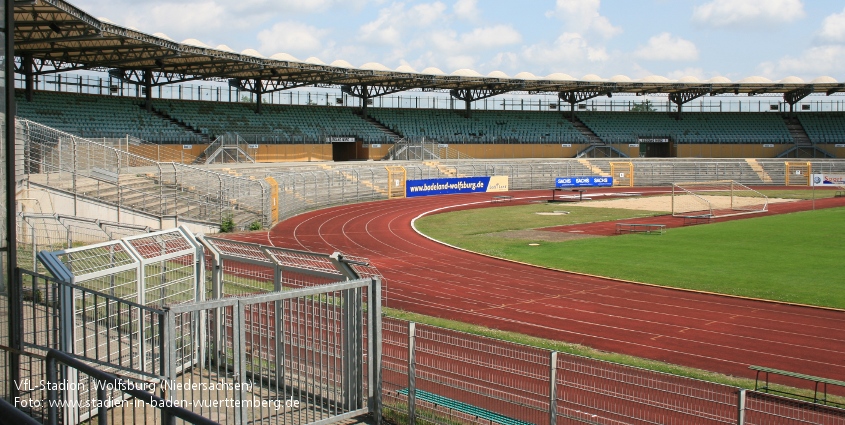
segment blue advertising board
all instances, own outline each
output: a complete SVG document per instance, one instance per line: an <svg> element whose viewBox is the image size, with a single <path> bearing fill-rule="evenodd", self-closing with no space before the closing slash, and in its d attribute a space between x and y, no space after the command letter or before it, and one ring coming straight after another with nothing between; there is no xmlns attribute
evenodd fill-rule
<svg viewBox="0 0 845 425"><path fill-rule="evenodd" d="M508 191L508 176L493 176L491 177L471 177L430 179L410 180L406 181L406 197L415 197L437 195L465 193L492 192Z"/></svg>
<svg viewBox="0 0 845 425"><path fill-rule="evenodd" d="M559 177L555 179L555 188L569 188L592 187L613 187L613 177L581 176L577 176L575 177Z"/></svg>

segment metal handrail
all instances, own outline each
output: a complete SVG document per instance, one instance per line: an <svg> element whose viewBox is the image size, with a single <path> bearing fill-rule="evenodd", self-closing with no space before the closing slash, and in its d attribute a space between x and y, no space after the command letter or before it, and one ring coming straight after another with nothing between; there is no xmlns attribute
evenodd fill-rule
<svg viewBox="0 0 845 425"><path fill-rule="evenodd" d="M26 414L2 398L0 398L0 416L4 423L11 423L25 425L41 425L41 423Z"/></svg>
<svg viewBox="0 0 845 425"><path fill-rule="evenodd" d="M127 385L122 379L88 365L68 354L54 349L49 349L46 357L47 383L58 383L58 365L62 364L83 373L92 378L102 383L97 390L97 397L101 400L109 399L104 388L108 385L161 411L162 423L175 425L177 417L191 424L206 425L219 425L218 423L181 407L171 405L167 400L145 391L140 390L131 385ZM58 407L59 403L58 391L53 384L47 387L48 403L48 425L59 425ZM107 407L101 406L98 410L98 425L108 425Z"/></svg>

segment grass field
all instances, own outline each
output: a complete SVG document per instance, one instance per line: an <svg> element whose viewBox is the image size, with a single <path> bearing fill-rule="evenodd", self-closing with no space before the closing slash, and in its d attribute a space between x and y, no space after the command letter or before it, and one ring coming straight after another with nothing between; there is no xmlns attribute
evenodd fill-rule
<svg viewBox="0 0 845 425"><path fill-rule="evenodd" d="M524 206L480 209L432 215L417 221L417 229L436 239L470 250L509 259L560 269L661 285L806 304L845 308L845 277L840 254L845 248L845 208L839 208L771 216L671 229L661 236L637 234L552 242L501 236L503 230L523 230L564 224L614 220L643 213L625 210L600 210L557 205L554 209L571 211L567 216L543 217L534 214L535 210L547 206L530 205ZM545 224L549 218L556 219L557 224Z"/></svg>

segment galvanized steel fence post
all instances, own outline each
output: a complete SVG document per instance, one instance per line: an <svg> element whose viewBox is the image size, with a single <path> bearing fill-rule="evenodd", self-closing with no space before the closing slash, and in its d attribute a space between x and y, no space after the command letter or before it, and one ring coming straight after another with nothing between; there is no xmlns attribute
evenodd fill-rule
<svg viewBox="0 0 845 425"><path fill-rule="evenodd" d="M556 425L557 407L557 356L558 352L552 351L550 355L549 373L550 379L549 414L549 425Z"/></svg>
<svg viewBox="0 0 845 425"><path fill-rule="evenodd" d="M410 321L408 331L408 410L408 425L415 425L416 403L415 378L415 333L416 323Z"/></svg>
<svg viewBox="0 0 845 425"><path fill-rule="evenodd" d="M737 416L737 425L745 425L746 399L746 390L740 388L737 403L737 409L738 407Z"/></svg>
<svg viewBox="0 0 845 425"><path fill-rule="evenodd" d="M242 302L237 302L233 307L233 323L242 324L234 330L234 342L235 352L233 353L234 367L233 379L236 380L235 384L240 384L234 395L237 400L245 401L247 396L244 384L247 383L246 376L246 349L246 326L242 325L246 323L245 306ZM240 403L235 406L235 423L244 425L249 421L246 408L244 403Z"/></svg>
<svg viewBox="0 0 845 425"><path fill-rule="evenodd" d="M369 286L368 303L368 310L369 314L368 321L368 365L369 369L368 378L368 398L369 404L368 408L374 419L376 425L380 425L382 420L382 350L381 301L382 296L381 291L381 278L373 278Z"/></svg>

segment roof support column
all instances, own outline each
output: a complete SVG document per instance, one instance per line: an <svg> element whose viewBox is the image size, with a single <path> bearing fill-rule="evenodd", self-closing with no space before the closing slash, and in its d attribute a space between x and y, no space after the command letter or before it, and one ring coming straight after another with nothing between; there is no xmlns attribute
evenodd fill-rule
<svg viewBox="0 0 845 425"><path fill-rule="evenodd" d="M693 89L674 92L669 93L669 100L677 105L678 109L676 120L681 120L682 108L683 104L712 92L712 86L706 86L702 87L694 88Z"/></svg>
<svg viewBox="0 0 845 425"><path fill-rule="evenodd" d="M34 97L33 58L31 53L27 52L22 55L22 68L25 78L25 97L28 102L32 101Z"/></svg>
<svg viewBox="0 0 845 425"><path fill-rule="evenodd" d="M370 96L369 89L367 85L361 85L360 97L362 100L362 104L361 109L362 115L365 119L368 115L367 110L368 104L370 100Z"/></svg>
<svg viewBox="0 0 845 425"><path fill-rule="evenodd" d="M152 111L152 71L146 68L143 72L143 84L145 95L145 108L148 112Z"/></svg>
<svg viewBox="0 0 845 425"><path fill-rule="evenodd" d="M612 91L608 90L588 89L590 90L579 90L563 92L558 92L558 98L570 104L570 121L575 121L575 105L578 103L603 95L610 97L612 97Z"/></svg>
<svg viewBox="0 0 845 425"><path fill-rule="evenodd" d="M256 95L256 113L261 115L261 109L263 89L262 81L259 79L254 79L254 85L255 89L254 92Z"/></svg>
<svg viewBox="0 0 845 425"><path fill-rule="evenodd" d="M489 88L480 88L476 89L452 89L450 92L451 97L465 101L465 115L468 119L471 115L471 106L472 102L492 97L509 92L509 89Z"/></svg>
<svg viewBox="0 0 845 425"><path fill-rule="evenodd" d="M784 93L783 98L786 103L788 103L790 108L789 113L792 114L794 113L794 105L798 103L801 100L814 92L814 85L809 85L804 87L800 88Z"/></svg>
<svg viewBox="0 0 845 425"><path fill-rule="evenodd" d="M361 115L366 118L368 115L367 110L372 98L395 92L396 90L388 89L384 87L363 85L341 85L341 92L349 96L361 99Z"/></svg>
<svg viewBox="0 0 845 425"><path fill-rule="evenodd" d="M464 114L467 118L471 117L471 103L475 100L473 90L467 89L454 89L450 91L450 95L454 98L459 100L463 100L465 104L465 109Z"/></svg>

